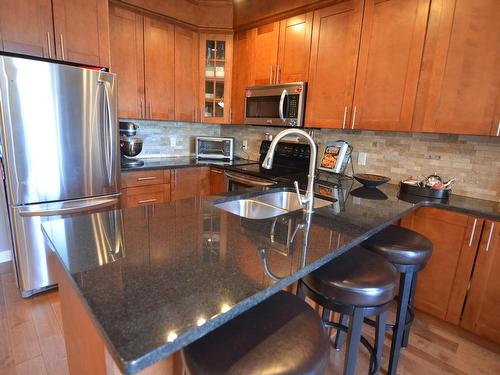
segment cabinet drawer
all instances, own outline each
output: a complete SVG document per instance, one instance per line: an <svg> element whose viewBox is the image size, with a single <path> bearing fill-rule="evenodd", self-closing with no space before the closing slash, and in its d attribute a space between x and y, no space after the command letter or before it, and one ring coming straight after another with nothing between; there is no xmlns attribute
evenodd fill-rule
<svg viewBox="0 0 500 375"><path fill-rule="evenodd" d="M170 200L170 184L158 184L157 185L153 185L141 187L135 187L124 189L122 191L122 207L136 207L142 205L149 204L166 202Z"/></svg>
<svg viewBox="0 0 500 375"><path fill-rule="evenodd" d="M139 171L133 172L124 172L121 176L122 188L126 188L144 186L162 184L168 184L170 181L170 170L166 169L166 170L160 170Z"/></svg>

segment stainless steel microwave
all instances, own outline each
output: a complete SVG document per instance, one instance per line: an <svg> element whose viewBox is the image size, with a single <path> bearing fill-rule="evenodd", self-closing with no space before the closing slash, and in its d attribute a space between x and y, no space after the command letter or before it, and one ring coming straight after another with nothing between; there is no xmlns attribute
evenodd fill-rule
<svg viewBox="0 0 500 375"><path fill-rule="evenodd" d="M233 160L234 152L234 138L226 137L196 137L195 146L197 159L220 159Z"/></svg>
<svg viewBox="0 0 500 375"><path fill-rule="evenodd" d="M307 82L296 82L293 83L265 86L250 87L246 89L245 100L244 123L252 125L261 125L291 127L304 127L304 115L307 86Z"/></svg>

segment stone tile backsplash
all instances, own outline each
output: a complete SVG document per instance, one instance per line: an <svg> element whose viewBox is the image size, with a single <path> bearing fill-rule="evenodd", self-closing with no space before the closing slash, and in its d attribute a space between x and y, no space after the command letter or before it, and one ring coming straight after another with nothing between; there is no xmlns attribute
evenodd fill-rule
<svg viewBox="0 0 500 375"><path fill-rule="evenodd" d="M355 171L360 172L381 174L390 177L394 183L407 176L421 177L435 172L446 178L456 177L453 193L500 202L500 138L490 137L468 136L438 134L361 131L352 131L325 129L320 130L316 129L313 134L319 146L319 156L323 151L325 142L342 139L354 146L353 158ZM194 140L196 136L227 136L235 138L235 155L256 160L258 156L259 147L265 133L277 134L281 129L269 127L232 125L220 125L142 120L131 120L139 125L138 133L144 140L144 146L140 157L164 157L193 155L195 151ZM367 154L367 165L361 166L356 163L360 151ZM243 139L248 141L248 156L241 149Z"/></svg>
<svg viewBox="0 0 500 375"><path fill-rule="evenodd" d="M380 174L390 177L395 184L403 178L410 176L419 177L431 174L435 172L446 178L456 177L453 190L455 194L468 196L500 202L500 138L438 134L381 132L369 131L347 131L327 129L314 129L314 137L319 147L319 159L323 153L325 141L345 140L354 147L353 154L355 172ZM281 129L268 127L246 126L221 126L221 135L235 137L237 154L241 155L241 145L244 138L248 141L250 158L258 158L259 145L266 132L276 135ZM366 165L362 166L357 164L358 152L368 153Z"/></svg>
<svg viewBox="0 0 500 375"><path fill-rule="evenodd" d="M133 120L128 120L138 125L137 135L143 138L143 149L139 157L142 158L183 156L194 155L195 151L195 136L220 136L220 125L214 124L206 124L182 122L155 121L147 120Z"/></svg>

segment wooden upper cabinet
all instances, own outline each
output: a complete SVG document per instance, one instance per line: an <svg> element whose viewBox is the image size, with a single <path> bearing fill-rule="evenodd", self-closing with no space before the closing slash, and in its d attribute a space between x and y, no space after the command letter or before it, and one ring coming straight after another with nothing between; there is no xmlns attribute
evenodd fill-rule
<svg viewBox="0 0 500 375"><path fill-rule="evenodd" d="M174 65L175 61L174 56L174 25L158 18L144 16L144 61L145 83L146 100L145 111L145 118L157 120L174 120Z"/></svg>
<svg viewBox="0 0 500 375"><path fill-rule="evenodd" d="M430 0L366 0L354 97L354 106L350 128L401 131L410 131L422 57Z"/></svg>
<svg viewBox="0 0 500 375"><path fill-rule="evenodd" d="M108 0L53 0L55 40L58 59L90 65L109 67L110 65L109 39Z"/></svg>
<svg viewBox="0 0 500 375"><path fill-rule="evenodd" d="M0 12L0 50L10 52L49 58L55 58L55 51L53 35L52 10L51 0L2 0Z"/></svg>
<svg viewBox="0 0 500 375"><path fill-rule="evenodd" d="M111 65L111 71L118 75L118 117L123 118L142 118L145 112L144 105L145 101L144 92L144 65L143 42L143 18L141 15L110 3L109 7L110 19Z"/></svg>
<svg viewBox="0 0 500 375"><path fill-rule="evenodd" d="M279 40L280 22L275 22L257 27L254 31L254 44L255 54L253 72L254 85L267 85L275 83L277 75L277 68Z"/></svg>
<svg viewBox="0 0 500 375"><path fill-rule="evenodd" d="M253 69L253 85L264 85L302 81L307 81L313 17L313 11L305 14L289 18L278 22L274 22L257 27L253 31L252 41L254 50Z"/></svg>
<svg viewBox="0 0 500 375"><path fill-rule="evenodd" d="M305 14L289 18L280 22L279 46L278 53L277 78L275 83L286 83L302 81L307 81L308 77L309 60L311 43L311 39L313 16L313 11Z"/></svg>
<svg viewBox="0 0 500 375"><path fill-rule="evenodd" d="M461 326L475 333L488 338L500 344L500 274L498 271L500 268L500 222L487 221L484 227L478 252L469 293L465 307Z"/></svg>
<svg viewBox="0 0 500 375"><path fill-rule="evenodd" d="M200 94L201 122L216 123L230 123L231 113L232 62L233 52L233 40L232 35L222 34L206 34L204 33L200 35L200 48L199 53L200 59Z"/></svg>
<svg viewBox="0 0 500 375"><path fill-rule="evenodd" d="M198 71L199 60L198 56L199 46L198 33L194 31L175 25L175 75L174 79L175 83L175 113L174 118L178 121L197 121L198 95L199 78Z"/></svg>
<svg viewBox="0 0 500 375"><path fill-rule="evenodd" d="M235 33L234 38L234 51L231 100L232 104L232 110L231 123L236 124L243 124L244 120L245 92L246 88L253 85L253 72L252 68L254 61L255 50L253 47L253 39L254 35L253 30L246 30Z"/></svg>
<svg viewBox="0 0 500 375"><path fill-rule="evenodd" d="M496 0L432 0L423 67L418 92L413 126L412 130L430 132L487 135L499 135L500 121L500 2Z"/></svg>
<svg viewBox="0 0 500 375"><path fill-rule="evenodd" d="M401 225L425 236L433 243L433 253L425 268L419 272L416 294L415 306L419 309L444 320L458 325L466 297L467 289L475 258L483 224L483 219L470 217L464 214L432 208L421 208L401 220Z"/></svg>
<svg viewBox="0 0 500 375"><path fill-rule="evenodd" d="M352 104L361 30L363 7L363 0L353 0L343 2L314 12L313 34L311 51L306 116L306 126L311 126L329 128L343 128L350 124L350 116Z"/></svg>

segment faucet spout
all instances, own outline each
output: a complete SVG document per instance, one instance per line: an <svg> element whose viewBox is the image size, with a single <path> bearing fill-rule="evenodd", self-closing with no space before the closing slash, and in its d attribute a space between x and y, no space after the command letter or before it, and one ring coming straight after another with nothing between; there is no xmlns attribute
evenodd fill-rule
<svg viewBox="0 0 500 375"><path fill-rule="evenodd" d="M300 129L287 129L280 132L272 141L262 164L262 167L266 169L271 169L273 164L273 160L276 148L280 140L289 135L297 135L303 137L308 143L310 147L310 157L307 189L304 200L299 196L299 200L305 204L305 210L309 213L313 212L314 204L314 183L317 158L317 147L312 137L306 132Z"/></svg>

